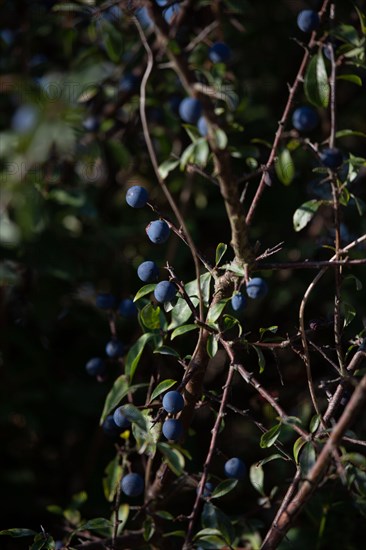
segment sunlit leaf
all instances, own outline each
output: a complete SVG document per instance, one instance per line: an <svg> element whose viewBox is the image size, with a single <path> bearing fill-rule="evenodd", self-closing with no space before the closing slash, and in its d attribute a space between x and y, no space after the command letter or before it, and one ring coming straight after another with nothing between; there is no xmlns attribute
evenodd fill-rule
<svg viewBox="0 0 366 550"><path fill-rule="evenodd" d="M178 450L173 447L168 443L160 442L158 444L158 448L163 455L166 462L171 470L178 476L182 475L184 470L185 462L183 454Z"/></svg>
<svg viewBox="0 0 366 550"><path fill-rule="evenodd" d="M139 362L143 352L145 346L155 335L152 333L146 333L141 336L137 340L130 349L127 355L125 365L125 373L129 378L131 382L132 380Z"/></svg>
<svg viewBox="0 0 366 550"><path fill-rule="evenodd" d="M277 158L275 162L275 168L276 174L280 181L285 185L289 185L292 181L294 177L295 173L295 169L294 165L290 151L286 148L284 148L278 154Z"/></svg>
<svg viewBox="0 0 366 550"><path fill-rule="evenodd" d="M306 202L301 205L295 212L293 216L293 222L294 228L296 232L301 231L311 220L314 216L321 205L325 203L323 202L325 201L312 199L312 200Z"/></svg>
<svg viewBox="0 0 366 550"><path fill-rule="evenodd" d="M103 488L105 497L108 502L112 502L117 492L118 486L122 476L122 467L120 462L120 456L117 454L114 459L111 460L105 469L105 475L103 478Z"/></svg>
<svg viewBox="0 0 366 550"><path fill-rule="evenodd" d="M306 71L304 79L304 89L306 97L310 103L318 107L327 107L329 102L330 86L328 81L328 77L323 56L320 50L317 54L312 57Z"/></svg>
<svg viewBox="0 0 366 550"><path fill-rule="evenodd" d="M183 325L179 327L178 327L172 332L171 336L171 340L172 340L177 337L186 333L194 330L199 328L198 325L194 324L186 324L188 325Z"/></svg>
<svg viewBox="0 0 366 550"><path fill-rule="evenodd" d="M224 243L219 243L217 246L216 250L215 261L216 266L218 265L225 254L227 250L227 245Z"/></svg>
<svg viewBox="0 0 366 550"><path fill-rule="evenodd" d="M238 480L234 479L228 479L221 482L216 486L211 495L211 499L219 498L227 494L233 490L237 485L238 484Z"/></svg>
<svg viewBox="0 0 366 550"><path fill-rule="evenodd" d="M260 441L260 447L263 448L267 448L273 445L279 437L281 429L281 425L280 423L274 426L262 435Z"/></svg>
<svg viewBox="0 0 366 550"><path fill-rule="evenodd" d="M264 478L264 473L261 465L259 464L254 464L250 467L249 474L249 478L253 487L257 491L262 495L264 495L264 490L263 486Z"/></svg>
<svg viewBox="0 0 366 550"><path fill-rule="evenodd" d="M136 294L133 301L136 301L144 296L153 292L156 286L156 284L146 284L148 285L144 285Z"/></svg>

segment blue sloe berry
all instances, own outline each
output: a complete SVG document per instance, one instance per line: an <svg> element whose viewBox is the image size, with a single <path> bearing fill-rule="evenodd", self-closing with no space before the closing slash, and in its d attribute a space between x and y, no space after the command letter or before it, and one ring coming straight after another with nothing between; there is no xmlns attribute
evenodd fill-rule
<svg viewBox="0 0 366 550"><path fill-rule="evenodd" d="M128 205L134 208L141 208L145 206L148 200L148 194L147 190L143 187L135 185L129 188L126 194L126 201Z"/></svg>
<svg viewBox="0 0 366 550"><path fill-rule="evenodd" d="M122 342L120 340L116 339L111 339L107 344L105 350L107 355L112 358L117 358L122 356L124 351L124 346Z"/></svg>
<svg viewBox="0 0 366 550"><path fill-rule="evenodd" d="M123 412L123 408L122 406L117 408L114 412L113 417L115 423L120 429L124 430L129 428L131 424L127 417L126 417Z"/></svg>
<svg viewBox="0 0 366 550"><path fill-rule="evenodd" d="M175 414L181 411L184 407L184 399L180 392L172 390L166 393L163 398L162 405L166 412L170 413Z"/></svg>
<svg viewBox="0 0 366 550"><path fill-rule="evenodd" d="M228 61L230 59L231 55L231 51L229 47L226 43L222 42L215 42L211 47L209 51L209 56L210 60L214 63L224 63Z"/></svg>
<svg viewBox="0 0 366 550"><path fill-rule="evenodd" d="M323 165L328 168L332 169L336 169L342 165L343 161L343 153L339 149L335 148L324 148L320 153L320 159Z"/></svg>
<svg viewBox="0 0 366 550"><path fill-rule="evenodd" d="M163 220L155 220L150 223L146 228L146 232L149 238L153 243L158 244L162 244L166 242L169 237L170 233L170 229L167 223Z"/></svg>
<svg viewBox="0 0 366 550"><path fill-rule="evenodd" d="M96 297L96 305L98 308L105 309L112 309L115 307L116 303L116 299L112 294L108 293L98 293Z"/></svg>
<svg viewBox="0 0 366 550"><path fill-rule="evenodd" d="M127 318L132 318L136 317L138 311L136 306L132 299L126 298L121 301L118 311L121 316Z"/></svg>
<svg viewBox="0 0 366 550"><path fill-rule="evenodd" d="M179 114L183 121L192 124L196 124L201 115L202 108L202 104L198 99L190 97L186 97L186 98L182 100L179 106Z"/></svg>
<svg viewBox="0 0 366 550"><path fill-rule="evenodd" d="M162 429L163 435L167 438L165 439L176 441L180 439L183 433L183 426L180 420L178 419L167 419L163 424Z"/></svg>
<svg viewBox="0 0 366 550"><path fill-rule="evenodd" d="M122 478L121 485L121 489L124 494L131 497L136 497L142 494L144 490L144 481L141 475L134 473L129 473Z"/></svg>
<svg viewBox="0 0 366 550"><path fill-rule="evenodd" d="M246 287L246 292L249 297L253 299L255 299L263 297L267 294L268 290L268 286L266 282L266 281L259 277L253 277L248 283Z"/></svg>
<svg viewBox="0 0 366 550"><path fill-rule="evenodd" d="M153 282L157 280L159 275L159 271L157 265L152 261L145 261L139 265L137 270L137 274L140 280L146 283L148 283Z"/></svg>
<svg viewBox="0 0 366 550"><path fill-rule="evenodd" d="M234 479L243 479L246 474L246 467L243 461L236 457L234 457L228 460L227 460L224 466L224 470L226 477Z"/></svg>
<svg viewBox="0 0 366 550"><path fill-rule="evenodd" d="M231 305L233 310L236 311L240 311L244 308L246 304L246 300L245 296L241 293L238 292L233 295L231 299Z"/></svg>
<svg viewBox="0 0 366 550"><path fill-rule="evenodd" d="M92 376L102 376L105 374L106 370L106 366L105 361L101 358L97 357L93 357L95 358L92 358L87 362L85 367L88 374Z"/></svg>
<svg viewBox="0 0 366 550"><path fill-rule="evenodd" d="M156 299L159 303L171 302L175 298L176 292L176 288L174 284L168 281L160 281L156 286L154 291L154 295Z"/></svg>
<svg viewBox="0 0 366 550"><path fill-rule="evenodd" d="M300 30L307 33L315 30L319 27L320 21L319 16L317 12L313 10L303 10L298 14L297 21L297 25Z"/></svg>
<svg viewBox="0 0 366 550"><path fill-rule="evenodd" d="M309 106L301 106L294 111L292 117L292 123L295 129L302 132L306 132L311 131L318 125L319 119L317 112L313 108Z"/></svg>

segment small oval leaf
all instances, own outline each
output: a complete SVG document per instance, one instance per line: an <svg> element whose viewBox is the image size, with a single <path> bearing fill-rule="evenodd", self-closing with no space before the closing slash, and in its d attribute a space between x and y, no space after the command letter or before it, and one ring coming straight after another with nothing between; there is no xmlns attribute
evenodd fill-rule
<svg viewBox="0 0 366 550"><path fill-rule="evenodd" d="M198 329L198 325L194 324L188 324L176 328L172 333L171 336L171 340L172 340L178 336L179 336L186 333L196 329Z"/></svg>
<svg viewBox="0 0 366 550"><path fill-rule="evenodd" d="M307 68L304 80L304 88L305 94L309 102L318 107L322 107L327 108L329 101L330 88L324 60L322 53L320 51L311 59Z"/></svg>
<svg viewBox="0 0 366 550"><path fill-rule="evenodd" d="M306 202L301 205L295 212L293 216L293 225L296 232L302 230L311 220L319 208L324 202L324 201L312 199L312 200Z"/></svg>
<svg viewBox="0 0 366 550"><path fill-rule="evenodd" d="M267 448L273 445L276 441L280 434L281 428L281 424L279 423L266 432L261 436L260 443L260 447L263 448Z"/></svg>
<svg viewBox="0 0 366 550"><path fill-rule="evenodd" d="M275 168L276 174L280 181L285 185L289 185L292 181L295 174L295 170L294 165L290 151L286 147L279 152L279 153L277 158L275 162Z"/></svg>

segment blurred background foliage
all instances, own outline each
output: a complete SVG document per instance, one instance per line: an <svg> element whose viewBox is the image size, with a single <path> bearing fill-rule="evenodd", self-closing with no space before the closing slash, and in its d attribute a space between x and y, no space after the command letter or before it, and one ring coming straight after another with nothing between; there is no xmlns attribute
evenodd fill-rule
<svg viewBox="0 0 366 550"><path fill-rule="evenodd" d="M88 0L71 3L23 0L1 1L0 53L0 164L1 199L0 244L0 316L2 352L0 358L0 405L2 528L51 526L55 520L45 509L50 503L66 507L74 494L84 490L90 495L81 512L87 517L109 515L109 504L104 500L101 476L115 448L97 426L104 399L121 366L111 361L107 378L98 384L84 369L89 357L102 355L110 334L107 314L94 306L97 292L110 292L119 299L133 296L140 286L135 269L145 259L172 263L179 278L187 282L195 277L189 250L173 236L165 248L149 244L144 229L154 216L149 211L128 209L123 198L128 187L136 182L148 188L152 202L169 218L170 212L153 174L142 134L139 112L139 85L147 60L131 17L133 3L121 3L125 9L107 8L111 3ZM271 141L303 53L295 22L298 11L310 5L298 0L271 2L210 2L202 0L192 3L171 45L186 52L198 78L225 93L225 101L217 101L233 155L233 162L237 176L251 173L267 160ZM259 242L259 252L284 241L283 249L272 261L327 259L333 242L332 213L326 206L300 234L293 231L292 214L303 203L326 192L312 172L313 160L301 147L294 152L295 176L290 186L284 186L274 175L260 205L252 229L252 243ZM170 156L178 159L190 141L176 110L185 93L147 21L142 19L157 59L147 89L147 114L151 133L160 164ZM230 241L229 227L218 187L195 171L174 169L167 182L179 205L199 249L213 263L217 243ZM296 548L334 548L357 548L357 537L365 536L365 525L340 482L331 493L321 490L290 537ZM278 325L281 334L297 332L299 302L315 273L308 270L263 272L271 290L264 302L251 304L242 316L245 331L258 335L259 328ZM265 352L267 363L262 377L265 385L280 397L287 411L309 421L311 413L303 364L293 352L283 351L277 357ZM365 64L353 69L358 74L363 86L340 80L337 95L339 128L366 132ZM226 454L242 454L249 465L269 454L258 447L259 432L248 418L242 421L229 417L219 444ZM308 319L316 319L322 328L314 337L321 343L332 343L332 328L327 325L333 309L333 280L330 272L313 293L307 312ZM355 308L356 317L343 333L345 350L362 330L366 319L366 287L356 292L354 279L344 279L342 298ZM214 418L206 406L197 413L188 447L193 456L190 470L199 472L210 435L207 426ZM250 408L256 419L271 427L274 413L239 379L233 388L232 403L242 409ZM352 203L341 210L344 244L366 232L366 220ZM159 366L166 377L179 379L181 372L173 360L158 359L147 351L139 368L139 378ZM226 503L235 514L238 494L245 499L248 526L253 516L268 521L265 508L258 516L257 493L248 485ZM212 65L206 54L213 39L225 41L233 51L229 65ZM220 351L207 374L207 390L220 391L225 363ZM117 332L127 347L140 335L138 322L118 318ZM358 15L348 2L337 2L337 21L345 21L359 32ZM357 157L365 156L365 139L355 135L340 140L342 148ZM282 460L268 472L268 490L293 472ZM321 124L312 134L312 140L321 142L330 134L327 110L319 110ZM351 185L351 192L366 202L366 174L363 168ZM334 515L319 539L316 518L334 508ZM316 380L330 375L320 356L313 355ZM217 18L211 34L193 48L192 40ZM192 352L194 343L190 334L180 339L182 356ZM248 184L246 205L254 194L258 178ZM360 281L365 282L364 267L351 270ZM249 356L250 370L257 372L257 357ZM358 247L352 257L365 257L365 247ZM296 98L296 105L306 102L301 91ZM219 454L213 468L221 467L222 459ZM286 385L280 385L278 365Z"/></svg>

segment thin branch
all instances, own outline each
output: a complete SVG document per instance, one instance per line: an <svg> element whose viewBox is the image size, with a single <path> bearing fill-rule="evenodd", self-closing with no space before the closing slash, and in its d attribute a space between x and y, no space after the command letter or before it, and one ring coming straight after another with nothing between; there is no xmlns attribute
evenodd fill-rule
<svg viewBox="0 0 366 550"><path fill-rule="evenodd" d="M154 61L153 54L145 35L141 25L135 16L133 19L139 33L142 42L147 54L147 65L141 82L140 93L140 113L144 136L150 158L157 180L167 199L180 225L183 229L192 255L195 267L197 281L200 281L200 267L199 260L195 245L182 216L169 190L160 174L156 155L150 134L147 121L145 105L146 105L146 86L153 67ZM200 303L200 320L203 321L204 307L201 289L198 283L198 292Z"/></svg>
<svg viewBox="0 0 366 550"><path fill-rule="evenodd" d="M191 547L191 542L193 534L193 531L199 512L201 500L208 474L209 469L214 453L219 432L224 415L225 406L229 396L229 391L234 373L233 365L230 365L224 388L221 402L218 414L216 418L214 426L211 432L212 436L207 456L203 468L203 473L197 489L196 499L194 504L183 549L187 549Z"/></svg>
<svg viewBox="0 0 366 550"><path fill-rule="evenodd" d="M220 342L229 356L231 362L242 378L256 390L272 407L278 414L282 422L288 425L302 437L307 441L311 437L308 433L296 424L290 422L288 416L282 408L273 397L270 393L265 390L259 381L248 371L245 368L242 364L237 362L234 352L230 343L221 338L220 337Z"/></svg>
<svg viewBox="0 0 366 550"><path fill-rule="evenodd" d="M277 132L276 132L271 151L258 187L246 217L246 224L250 226L257 206L266 186L266 175L274 162L279 144L284 130L287 119L288 119L294 98L300 84L303 80L306 67L308 63L310 55L310 51L316 43L316 31L314 31L311 36L302 60L297 74L292 86L290 86L288 99L283 112L281 119L278 124ZM320 18L326 10L330 0L324 0L323 4L319 13Z"/></svg>
<svg viewBox="0 0 366 550"><path fill-rule="evenodd" d="M307 302L312 291L318 282L328 269L328 264L315 277L307 289L301 303L299 313L299 321L301 336L304 352L304 358L308 381L309 389L315 411L321 417L318 405L316 399L311 370L310 357L306 336L304 315ZM366 234L349 243L341 252L346 252L358 244L366 240ZM337 260L337 255L335 255L330 258L329 263ZM321 420L323 426L325 426L323 420Z"/></svg>
<svg viewBox="0 0 366 550"><path fill-rule="evenodd" d="M353 260L347 258L343 259L329 261L311 261L305 260L301 262L273 263L264 262L260 262L254 267L259 270L264 270L269 269L274 270L307 269L332 268L336 268L339 266L362 265L366 265L366 258L355 259Z"/></svg>
<svg viewBox="0 0 366 550"><path fill-rule="evenodd" d="M344 393L344 385L339 384L336 389L330 401L329 401L327 409L324 414L323 419L324 423L327 425L332 417L334 416L335 412L338 408ZM351 373L360 365L362 361L366 359L366 352L362 350L358 350L355 354L347 367L347 371Z"/></svg>
<svg viewBox="0 0 366 550"><path fill-rule="evenodd" d="M314 465L303 482L301 486L279 518L271 526L262 545L261 550L275 550L293 523L295 518L309 499L324 477L334 451L341 442L344 435L347 430L354 422L362 411L366 400L366 374L361 380L353 394L340 419L333 429L327 441L321 451Z"/></svg>

